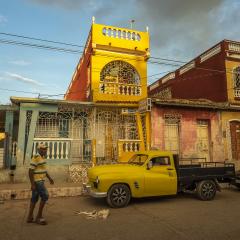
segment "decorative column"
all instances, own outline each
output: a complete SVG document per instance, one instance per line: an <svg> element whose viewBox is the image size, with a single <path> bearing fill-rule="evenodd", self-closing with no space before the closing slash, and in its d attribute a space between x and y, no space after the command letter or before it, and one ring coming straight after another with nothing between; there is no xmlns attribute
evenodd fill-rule
<svg viewBox="0 0 240 240"><path fill-rule="evenodd" d="M136 113L137 121L138 130L139 136L140 141L141 139L140 146L140 151L146 150L145 149L144 142L143 129L141 121L141 117L139 112Z"/></svg>
<svg viewBox="0 0 240 240"><path fill-rule="evenodd" d="M5 120L5 131L7 135L8 139L6 149L5 160L5 164L6 168L10 168L9 167L14 164L13 162L12 164L12 158L11 154L12 150L12 144L13 126L14 112L12 111L6 111Z"/></svg>
<svg viewBox="0 0 240 240"><path fill-rule="evenodd" d="M149 151L151 147L151 117L150 113L151 114L150 112L146 112L146 145L147 149L145 149Z"/></svg>
<svg viewBox="0 0 240 240"><path fill-rule="evenodd" d="M33 145L33 141L35 133L36 126L39 112L39 110L33 110L32 113L31 121L29 131L27 144L26 148L26 152L24 160L24 164L28 164L30 162L32 153Z"/></svg>
<svg viewBox="0 0 240 240"><path fill-rule="evenodd" d="M17 160L16 165L18 166L22 166L24 162L24 157L25 153L24 149L25 145L25 140L26 122L26 113L27 111L21 107L20 106L19 123L18 139L17 154Z"/></svg>

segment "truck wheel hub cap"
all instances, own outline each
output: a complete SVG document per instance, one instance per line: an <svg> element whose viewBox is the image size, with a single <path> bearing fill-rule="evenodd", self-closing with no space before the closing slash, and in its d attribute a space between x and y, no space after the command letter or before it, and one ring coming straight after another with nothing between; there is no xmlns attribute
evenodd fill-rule
<svg viewBox="0 0 240 240"><path fill-rule="evenodd" d="M207 184L203 186L203 191L204 195L208 196L212 194L214 191L213 186L211 184Z"/></svg>
<svg viewBox="0 0 240 240"><path fill-rule="evenodd" d="M120 188L118 189L117 189L113 192L112 197L113 201L119 203L123 203L121 202L125 201L126 197L126 193L124 189Z"/></svg>

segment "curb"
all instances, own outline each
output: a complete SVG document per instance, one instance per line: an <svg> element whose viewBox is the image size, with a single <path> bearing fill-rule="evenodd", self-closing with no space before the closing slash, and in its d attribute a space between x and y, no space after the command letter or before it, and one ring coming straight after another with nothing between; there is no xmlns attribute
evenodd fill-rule
<svg viewBox="0 0 240 240"><path fill-rule="evenodd" d="M51 198L58 197L66 197L79 196L83 195L83 188L81 187L58 187L54 188L48 188L49 195ZM17 199L15 200L30 199L31 197L31 190L27 189L12 189L10 190L0 190L0 199L3 200L12 200Z"/></svg>

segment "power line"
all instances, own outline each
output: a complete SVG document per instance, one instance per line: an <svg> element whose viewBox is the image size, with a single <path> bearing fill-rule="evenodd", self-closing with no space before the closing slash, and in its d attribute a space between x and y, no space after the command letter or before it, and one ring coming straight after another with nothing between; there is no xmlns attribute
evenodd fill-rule
<svg viewBox="0 0 240 240"><path fill-rule="evenodd" d="M0 39L0 43L30 47L35 48L44 49L62 52L77 54L83 54L83 51L81 51L74 49L55 47L56 46L43 45L32 43L25 42L6 39ZM39 38L29 37L21 35L6 33L0 32L0 35L3 35L16 37L28 39L57 44L60 44L70 46L79 47L83 48L84 46L74 44L70 43L66 43L62 42L43 39ZM164 58L156 57L150 57L150 59L158 59L160 60L173 62L178 64L169 63L165 63L157 61L153 61L149 60L148 62L154 64L166 65L176 67L180 67L179 64L182 63L187 63L182 61ZM132 61L142 61L142 59L138 60L139 59L135 59L106 55L108 54L98 53L97 54L103 57L119 59L126 59ZM215 69L198 67L194 68L197 69L216 72L222 73L226 73L227 71ZM154 75L143 77L145 78L149 78L153 76L159 75L165 73L158 73L156 74L152 74ZM89 54L93 54L88 52L87 52ZM172 71L166 71L168 72L166 73L170 72ZM31 92L26 92L29 93L33 93ZM35 93L33 94L37 94L39 93ZM160 79L155 79L158 80Z"/></svg>
<svg viewBox="0 0 240 240"><path fill-rule="evenodd" d="M56 51L71 53L78 54L83 53L83 51L76 50L72 49L62 48L45 45L42 45L24 42L19 41L15 41L6 39L0 39L0 43L15 45L27 46L28 47L44 49ZM111 56L106 54L99 53L96 55L98 55L109 58L118 59L122 59L134 61L141 61L143 60L131 59L131 58ZM180 65L178 64L167 63L151 61L147 61L150 63L155 64L166 65L176 67L180 67ZM219 71L223 72L220 70L207 68L195 67L195 69L199 69L211 71ZM159 59L164 59L162 58L156 58ZM177 62L181 62L179 61L174 61ZM91 54L93 53L89 53L87 54ZM170 60L173 61L175 60Z"/></svg>
<svg viewBox="0 0 240 240"><path fill-rule="evenodd" d="M157 57L150 56L152 57L149 58L162 60L166 61L170 61L178 63L182 63L183 64L188 63L186 61L182 61L169 59L165 58Z"/></svg>
<svg viewBox="0 0 240 240"><path fill-rule="evenodd" d="M26 93L29 94L41 94L38 92L36 92L24 91L12 89L0 88L0 90L12 92Z"/></svg>
<svg viewBox="0 0 240 240"><path fill-rule="evenodd" d="M84 46L71 43L68 43L56 41L43 39L39 38L24 36L25 35L20 35L8 33L0 32L0 35L11 36L21 38L33 40L37 40L38 41L51 43L64 45L69 46L77 47L82 48L84 48Z"/></svg>
<svg viewBox="0 0 240 240"><path fill-rule="evenodd" d="M72 49L62 48L45 45L36 44L19 41L17 41L6 39L0 39L0 43L13 45L17 45L34 48L50 50L55 51L68 53L77 54L83 54L83 51L76 50ZM98 55L109 58L130 60L133 61L142 61L142 60L127 58L121 57L111 56L104 54L98 53ZM158 62L148 61L149 63L156 64L171 66L179 67L179 65L168 63L164 63ZM91 53L90 53L88 54L93 54Z"/></svg>
<svg viewBox="0 0 240 240"><path fill-rule="evenodd" d="M62 48L50 46L37 44L30 43L19 41L10 40L6 39L0 39L0 43L15 45L17 45L29 47L43 49L58 51L63 52L67 52L76 54L83 53L83 52L77 50L71 49Z"/></svg>
<svg viewBox="0 0 240 240"><path fill-rule="evenodd" d="M64 45L69 46L81 48L85 48L85 46L72 43L68 43L64 42L49 40L40 38L32 37L27 36L23 35L14 34L10 33L0 32L0 35L15 37L38 41L51 43ZM176 60L170 59L158 57L151 56L150 59L158 59L160 60L173 62L180 63L185 63L187 62ZM9 41L11 41L10 39ZM78 51L77 49L76 51Z"/></svg>
<svg viewBox="0 0 240 240"><path fill-rule="evenodd" d="M17 92L29 94L37 94L39 99L41 96L52 97L63 96L67 94L66 93L62 94L42 94L38 92L25 91L17 90L12 89L0 88L0 90L4 91ZM173 81L178 82L185 81L191 79L204 78L209 76L213 76L214 75L219 74L219 72L214 72L216 73L210 73L202 75L180 79L175 80ZM80 90L76 91L71 91L67 93L68 94L72 94L80 92ZM212 89L211 93L212 92L216 93L217 92L222 92L222 90L220 90ZM233 90L236 88L234 87L229 87L231 88L227 88L226 91ZM96 90L100 88L92 88ZM163 90L165 89L161 89L160 91ZM155 95L151 96L154 97L154 96ZM160 93L155 93L158 94Z"/></svg>

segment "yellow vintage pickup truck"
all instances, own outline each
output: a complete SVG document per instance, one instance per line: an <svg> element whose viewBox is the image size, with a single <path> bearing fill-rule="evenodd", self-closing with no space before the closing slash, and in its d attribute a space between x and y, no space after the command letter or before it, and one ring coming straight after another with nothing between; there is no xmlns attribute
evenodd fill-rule
<svg viewBox="0 0 240 240"><path fill-rule="evenodd" d="M90 195L97 198L106 198L107 202L110 207L117 208L124 207L128 205L131 198L137 198L155 196L175 195L179 192L186 190L196 192L197 196L202 200L211 200L215 197L216 191L221 189L219 183L224 182L237 183L233 185L239 186L240 180L235 173L235 167L233 163L215 162L186 161L179 163L178 156L166 151L147 151L136 153L126 164L118 164L97 166L93 167L88 170L88 177L89 181L86 187Z"/></svg>

